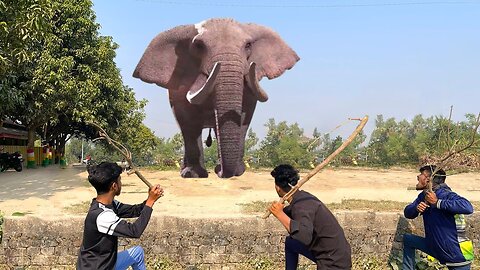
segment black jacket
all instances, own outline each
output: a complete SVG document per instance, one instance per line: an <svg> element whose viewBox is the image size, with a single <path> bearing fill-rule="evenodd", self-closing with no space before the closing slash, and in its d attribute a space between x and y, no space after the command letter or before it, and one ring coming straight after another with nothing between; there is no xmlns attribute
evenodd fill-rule
<svg viewBox="0 0 480 270"><path fill-rule="evenodd" d="M103 269L107 270L114 269L117 257L118 241L118 237L139 238L148 224L153 209L145 205L145 203L134 205L127 205L114 200L112 204L108 205L104 205L93 199L88 213L85 220L83 240L78 256L77 265L77 270L99 270ZM130 223L120 218L131 218L138 217L137 221Z"/></svg>
<svg viewBox="0 0 480 270"><path fill-rule="evenodd" d="M351 269L351 247L346 239L342 228L335 217L321 201L310 193L303 191L299 191L294 194L290 205L284 208L284 212L291 218L290 227L290 236L307 246L317 260L318 269L326 270L335 269L341 270Z"/></svg>

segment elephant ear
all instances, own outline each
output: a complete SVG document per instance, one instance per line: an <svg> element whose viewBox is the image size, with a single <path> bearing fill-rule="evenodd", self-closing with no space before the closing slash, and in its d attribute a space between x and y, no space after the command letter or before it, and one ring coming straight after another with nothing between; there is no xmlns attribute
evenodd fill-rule
<svg viewBox="0 0 480 270"><path fill-rule="evenodd" d="M248 61L257 63L256 70L257 79L260 79L265 76L271 79L278 77L285 71L293 67L300 59L296 53L284 42L278 34L271 29L266 27L254 24L245 24L246 31L252 36L252 51Z"/></svg>
<svg viewBox="0 0 480 270"><path fill-rule="evenodd" d="M182 25L161 33L154 38L147 47L132 76L148 83L154 83L162 87L170 89L179 87L179 80L181 76L185 79L191 78L193 81L198 74L200 64L199 61L192 58L189 53L189 48L192 38L199 33L193 25Z"/></svg>

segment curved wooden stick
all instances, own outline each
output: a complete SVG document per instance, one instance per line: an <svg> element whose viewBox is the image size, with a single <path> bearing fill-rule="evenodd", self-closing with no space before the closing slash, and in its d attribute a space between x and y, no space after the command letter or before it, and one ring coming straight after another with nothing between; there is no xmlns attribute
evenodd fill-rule
<svg viewBox="0 0 480 270"><path fill-rule="evenodd" d="M122 144L114 140L108 135L104 129L97 124L92 122L87 122L87 124L89 124L97 128L99 133L99 137L93 140L94 141L103 139L105 140L124 156L130 167L131 169L126 173L129 175L134 173L151 189L152 185L137 169L135 165L134 164L133 165L131 152Z"/></svg>
<svg viewBox="0 0 480 270"><path fill-rule="evenodd" d="M360 121L360 123L351 135L347 139L347 140L342 143L342 145L331 154L322 162L318 165L311 171L302 179L287 193L277 202L284 204L283 203L291 197L292 197L295 192L312 177L316 174L322 169L342 151L349 145L365 126L368 120L368 116L366 116L362 119L358 118L352 118L349 120L356 120ZM265 219L269 217L271 213L268 209L263 217Z"/></svg>

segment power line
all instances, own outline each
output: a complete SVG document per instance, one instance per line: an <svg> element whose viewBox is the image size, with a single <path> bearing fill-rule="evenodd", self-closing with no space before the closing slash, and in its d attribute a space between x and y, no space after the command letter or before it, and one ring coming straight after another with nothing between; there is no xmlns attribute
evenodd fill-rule
<svg viewBox="0 0 480 270"><path fill-rule="evenodd" d="M213 2L200 1L196 2L190 1L155 0L134 0L138 2L145 2L169 5L194 6L200 6L237 7L260 8L344 8L342 7L351 8L360 7L405 6L415 6L438 5L457 5L476 4L480 4L480 1L473 0L469 1L423 1L399 2L377 3L351 4L353 3L345 4L288 4L290 3L283 4L279 4L278 1L274 4L263 4L255 3L249 4L245 1L239 2L233 2L229 3L224 1L211 1Z"/></svg>

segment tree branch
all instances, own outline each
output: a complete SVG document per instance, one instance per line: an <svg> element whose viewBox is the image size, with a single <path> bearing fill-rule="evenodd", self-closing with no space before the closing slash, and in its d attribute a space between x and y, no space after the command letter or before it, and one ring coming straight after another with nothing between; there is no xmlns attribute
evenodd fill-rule
<svg viewBox="0 0 480 270"><path fill-rule="evenodd" d="M104 129L97 124L92 122L87 122L87 124L91 125L97 128L99 133L99 137L93 140L94 142L98 140L105 140L124 156L129 165L131 169L126 173L130 175L134 173L151 189L152 185L140 172L133 163L132 160L132 156L130 151L122 144L117 141L113 140L106 132Z"/></svg>
<svg viewBox="0 0 480 270"><path fill-rule="evenodd" d="M476 121L471 131L471 139L469 143L462 148L457 150L454 149L457 145L459 140L456 140L445 155L436 165L436 169L432 172L431 177L432 177L431 181L428 182L427 188L429 192L433 192L433 185L432 181L435 175L439 170L444 168L448 163L451 157L452 157L470 148L479 141L476 139L478 130L480 126L480 112L477 117Z"/></svg>

